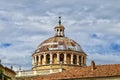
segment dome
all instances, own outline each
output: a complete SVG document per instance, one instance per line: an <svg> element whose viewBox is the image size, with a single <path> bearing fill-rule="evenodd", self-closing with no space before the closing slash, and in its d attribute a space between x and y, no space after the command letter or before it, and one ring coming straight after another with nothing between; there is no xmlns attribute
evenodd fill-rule
<svg viewBox="0 0 120 80"><path fill-rule="evenodd" d="M81 47L78 43L73 40L66 37L65 36L64 32L65 28L64 27L61 23L61 17L59 17L59 22L57 23L59 23L54 29L55 33L54 37L52 37L42 42L38 47L36 51L37 52L52 51L50 50L54 51L52 50L59 50L57 51L62 50L66 50L70 51L68 50L73 51L83 52L82 48Z"/></svg>
<svg viewBox="0 0 120 80"><path fill-rule="evenodd" d="M83 52L83 51L79 44L73 40L66 37L54 37L50 38L46 40L38 46L38 50L37 48L36 52L40 52L52 50L69 50L76 51Z"/></svg>
<svg viewBox="0 0 120 80"><path fill-rule="evenodd" d="M53 74L55 72L59 72L60 69L58 68L62 68L63 70L72 69L74 67L79 67L86 66L86 56L87 56L84 52L79 44L73 40L68 38L69 37L65 37L64 31L65 29L63 25L61 23L61 17L59 17L59 23L54 29L54 36L49 38L41 43L42 44L38 45L37 49L35 51L32 56L33 57L32 60L32 69L35 70L47 70L47 73L50 69L53 70ZM50 66L51 64L51 68Z"/></svg>

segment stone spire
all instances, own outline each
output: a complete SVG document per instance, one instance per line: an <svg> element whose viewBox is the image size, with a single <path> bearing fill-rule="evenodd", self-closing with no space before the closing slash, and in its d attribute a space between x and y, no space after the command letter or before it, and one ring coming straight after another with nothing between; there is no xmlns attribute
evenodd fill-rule
<svg viewBox="0 0 120 80"><path fill-rule="evenodd" d="M63 25L61 25L61 16L59 16L59 21L58 22L59 24L54 28L55 30L55 37L64 37L65 36L64 33L64 29L65 29Z"/></svg>

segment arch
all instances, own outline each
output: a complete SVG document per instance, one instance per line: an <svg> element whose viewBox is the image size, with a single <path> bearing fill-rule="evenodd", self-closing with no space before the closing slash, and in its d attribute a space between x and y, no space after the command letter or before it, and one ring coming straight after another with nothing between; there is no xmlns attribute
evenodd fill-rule
<svg viewBox="0 0 120 80"><path fill-rule="evenodd" d="M44 64L44 57L45 56L41 55L41 64Z"/></svg>
<svg viewBox="0 0 120 80"><path fill-rule="evenodd" d="M77 64L77 58L75 54L73 57L73 64Z"/></svg>
<svg viewBox="0 0 120 80"><path fill-rule="evenodd" d="M57 54L53 54L53 64L57 64Z"/></svg>
<svg viewBox="0 0 120 80"><path fill-rule="evenodd" d="M50 55L48 53L46 56L46 64L50 64Z"/></svg>
<svg viewBox="0 0 120 80"><path fill-rule="evenodd" d="M60 61L60 62L64 63L64 54L62 52L60 55L60 59L59 57Z"/></svg>
<svg viewBox="0 0 120 80"><path fill-rule="evenodd" d="M36 63L38 66L39 59L38 55L37 57L36 55Z"/></svg>
<svg viewBox="0 0 120 80"><path fill-rule="evenodd" d="M59 31L57 28L57 33Z"/></svg>
<svg viewBox="0 0 120 80"><path fill-rule="evenodd" d="M71 55L69 54L67 54L67 61L66 59L67 63L67 64L71 64Z"/></svg>
<svg viewBox="0 0 120 80"><path fill-rule="evenodd" d="M79 65L81 65L81 56L79 56Z"/></svg>
<svg viewBox="0 0 120 80"><path fill-rule="evenodd" d="M60 29L60 32L62 32L62 29Z"/></svg>

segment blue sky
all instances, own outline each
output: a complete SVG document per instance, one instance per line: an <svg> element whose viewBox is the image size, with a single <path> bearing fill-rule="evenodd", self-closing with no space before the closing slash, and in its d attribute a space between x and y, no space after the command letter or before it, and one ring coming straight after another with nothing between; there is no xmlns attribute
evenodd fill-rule
<svg viewBox="0 0 120 80"><path fill-rule="evenodd" d="M0 60L1 58L3 64L7 66L13 65L15 70L20 66L22 66L22 69L31 69L31 56L39 44L50 37L54 36L54 28L58 23L58 16L62 16L62 23L65 27L65 35L79 43L88 56L87 59L87 64L89 65L91 60L93 60L98 64L116 64L120 63L120 14L119 16L120 10L120 0L58 0L6 0L0 0Z"/></svg>

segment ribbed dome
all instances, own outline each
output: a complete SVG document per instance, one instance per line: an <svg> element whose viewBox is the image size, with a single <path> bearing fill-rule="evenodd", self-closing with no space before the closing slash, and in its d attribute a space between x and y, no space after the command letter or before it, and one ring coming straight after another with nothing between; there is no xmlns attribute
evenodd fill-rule
<svg viewBox="0 0 120 80"><path fill-rule="evenodd" d="M83 52L83 51L79 44L77 43L73 40L66 37L53 37L51 38L50 38L46 40L38 46L38 50L37 48L36 52L42 52L52 50L71 50L76 51Z"/></svg>
<svg viewBox="0 0 120 80"><path fill-rule="evenodd" d="M50 70L52 70L52 73L61 71L62 70L73 69L75 66L75 68L78 67L86 66L86 55L79 44L73 40L68 38L69 37L65 37L65 33L64 35L65 30L64 26L61 23L61 17L59 17L59 23L54 29L54 37L51 37L44 41L39 45L38 46L34 53L33 52L32 65L33 65L32 69L35 70L41 70L43 69L43 73L45 72L46 73L46 71L44 71L45 70L47 70L48 74L50 72L51 74Z"/></svg>

